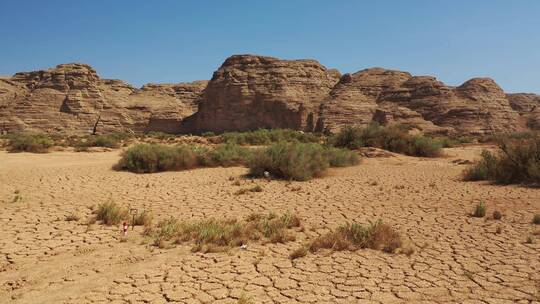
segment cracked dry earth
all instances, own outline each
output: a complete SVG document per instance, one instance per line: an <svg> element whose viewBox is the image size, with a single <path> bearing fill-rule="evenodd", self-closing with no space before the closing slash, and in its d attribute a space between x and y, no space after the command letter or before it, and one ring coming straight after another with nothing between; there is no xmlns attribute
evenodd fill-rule
<svg viewBox="0 0 540 304"><path fill-rule="evenodd" d="M445 158L425 159L401 156L365 159L358 166L330 171L328 176L307 182L255 181L264 188L264 192L234 195L238 189L252 187L253 181L242 178L246 168L216 168L142 175L114 171L110 168L119 158L119 152L90 153L56 152L48 154L13 154L0 152L0 222L2 229L0 240L0 303L236 303L243 295L251 298L253 303L540 303L540 235L534 234L540 227L531 223L533 214L540 212L540 190L516 186L500 186L459 181L464 166L452 162L458 159L471 160L479 156L482 147L447 148ZM226 253L192 253L188 244L164 250L151 246L141 236L141 226L129 231L127 242L120 242L119 228L85 224L92 214L89 208L110 198L131 208L150 209L158 219L173 216L185 219L201 219L207 217L242 217L254 212L293 212L302 218L304 228L294 231L296 241L283 244L250 243L246 251L235 248ZM348 221L367 222L378 218L395 227L415 250L411 256L368 250L337 252L324 251L291 261L287 256L302 243ZM486 202L488 216L496 209L503 213L502 220L469 217L478 201ZM66 221L65 217L73 213L80 215L80 221ZM231 176L241 180L241 186L232 185ZM534 238L533 244L525 243L528 235Z"/></svg>

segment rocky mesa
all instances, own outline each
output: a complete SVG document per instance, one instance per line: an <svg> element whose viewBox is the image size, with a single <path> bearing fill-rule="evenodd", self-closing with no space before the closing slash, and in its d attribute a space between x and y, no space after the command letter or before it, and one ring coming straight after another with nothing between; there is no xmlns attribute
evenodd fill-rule
<svg viewBox="0 0 540 304"><path fill-rule="evenodd" d="M473 78L456 87L446 85L431 76L414 76L407 72L375 68L366 69L355 73L341 75L336 69L328 69L315 60L284 60L272 57L252 55L235 55L228 58L214 73L211 80L174 84L149 84L137 89L119 80L101 79L93 68L84 64L63 64L49 70L19 73L11 77L0 77L0 130L10 132L26 130L71 133L89 133L97 122L98 132L128 131L137 132L160 131L171 133L189 133L241 131L263 128L288 128L306 131L334 132L346 125L364 126L374 121L383 124L408 124L428 133L478 135L540 128L540 96L532 94L506 94L491 78Z"/></svg>

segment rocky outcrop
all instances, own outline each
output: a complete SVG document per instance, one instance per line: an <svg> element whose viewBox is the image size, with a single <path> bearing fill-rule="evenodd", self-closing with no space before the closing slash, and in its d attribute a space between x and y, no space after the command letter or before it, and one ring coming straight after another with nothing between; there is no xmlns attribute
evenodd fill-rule
<svg viewBox="0 0 540 304"><path fill-rule="evenodd" d="M516 93L514 94L507 94L510 104L513 109L518 112L521 117L523 122L530 128L534 130L540 130L540 95L533 94L527 93Z"/></svg>
<svg viewBox="0 0 540 304"><path fill-rule="evenodd" d="M385 124L395 123L412 125L426 132L435 133L486 134L520 130L520 125L517 113L512 109L509 102L501 88L492 80L488 78L477 78L469 80L459 87L453 87L447 86L433 77L425 76L413 76L406 72L387 70L379 68L374 68L361 71L351 75L344 75L330 93L328 97L321 106L320 116L317 126L317 130L337 131L345 125L365 126L373 121Z"/></svg>
<svg viewBox="0 0 540 304"><path fill-rule="evenodd" d="M229 131L241 131L262 128L288 128L300 130L312 131L318 118L320 104L338 80L340 74L335 70L328 70L316 61L312 60L282 60L271 57L244 55L237 55L227 59L219 69L215 72L204 93L197 113L187 119L183 126L185 132L193 132L212 131L216 132Z"/></svg>
<svg viewBox="0 0 540 304"><path fill-rule="evenodd" d="M374 121L384 125L406 124L428 133L479 135L523 130L527 128L540 129L540 96L532 94L507 94L490 78L474 78L457 87L448 86L431 76L414 76L407 72L375 68L367 69L351 74L340 75L336 69L327 69L315 60L283 60L271 57L248 55L236 55L228 58L214 74L211 80L174 84L147 84L140 88L135 88L120 80L101 79L92 67L80 63L63 64L49 70L19 73L9 77L0 77L0 132L30 130L82 134L90 132L97 121L99 132L131 131L136 132L161 131L172 133L192 133L254 130L260 128L289 128L298 130L336 132L346 125L365 126Z"/></svg>
<svg viewBox="0 0 540 304"><path fill-rule="evenodd" d="M11 77L0 78L0 130L9 132L27 130L81 134L90 132L95 123L98 122L98 131L103 133L125 131L143 132L148 131L158 131L177 132L182 119L193 114L197 108L197 100L206 86L205 81L191 83L156 85L149 84L140 89L135 88L120 80L101 79L93 68L84 64L75 63L59 65L52 69L41 71L18 73Z"/></svg>

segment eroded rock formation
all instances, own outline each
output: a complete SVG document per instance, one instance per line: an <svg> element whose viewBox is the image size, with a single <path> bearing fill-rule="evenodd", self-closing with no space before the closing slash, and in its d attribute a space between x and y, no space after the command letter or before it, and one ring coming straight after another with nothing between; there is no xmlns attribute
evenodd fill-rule
<svg viewBox="0 0 540 304"><path fill-rule="evenodd" d="M263 128L287 128L309 131L337 131L346 125L364 126L374 121L384 124L407 124L429 133L480 135L540 128L540 96L532 94L507 94L490 78L474 78L457 87L448 86L431 76L414 76L406 72L374 68L363 70L356 73L342 75L336 70L327 68L313 60L283 60L271 57L248 55L236 55L228 58L214 74L211 80L176 84L148 84L139 89L119 80L101 79L90 66L83 64L63 64L45 71L18 73L11 77L0 77L0 131L16 131L29 130L70 133L89 133L99 117L98 131L103 133L117 131L187 133L242 131Z"/></svg>
<svg viewBox="0 0 540 304"><path fill-rule="evenodd" d="M232 130L241 131L262 128L288 128L300 130L312 131L318 118L320 104L338 80L340 75L336 70L328 70L316 61L312 60L282 60L271 57L244 55L236 55L228 58L219 69L215 72L204 93L197 113L188 119L184 127L186 132L193 132L210 131L219 132Z"/></svg>
<svg viewBox="0 0 540 304"><path fill-rule="evenodd" d="M324 130L337 131L345 125L365 126L373 120L383 124L397 123L413 125L427 132L444 133L475 134L489 134L498 132L515 131L521 128L517 114L511 107L509 102L501 88L492 80L488 78L474 78L457 87L450 87L430 76L413 76L406 72L387 70L379 68L373 68L360 71L351 75L344 75L330 93L327 99L322 103L319 121L316 128L320 131Z"/></svg>
<svg viewBox="0 0 540 304"><path fill-rule="evenodd" d="M514 94L508 94L507 96L510 102L511 107L518 112L521 117L522 121L526 124L528 128L535 130L540 130L540 95L533 94L527 93L516 93Z"/></svg>
<svg viewBox="0 0 540 304"><path fill-rule="evenodd" d="M125 131L143 132L148 131L156 131L177 132L182 119L194 113L197 108L197 100L206 86L206 81L190 83L156 85L148 84L139 90L120 80L101 79L93 68L84 64L75 63L73 64L62 64L50 70L18 73L11 77L0 78L0 130L12 132L26 130L83 134L91 132L93 126L99 118L98 131L102 133Z"/></svg>

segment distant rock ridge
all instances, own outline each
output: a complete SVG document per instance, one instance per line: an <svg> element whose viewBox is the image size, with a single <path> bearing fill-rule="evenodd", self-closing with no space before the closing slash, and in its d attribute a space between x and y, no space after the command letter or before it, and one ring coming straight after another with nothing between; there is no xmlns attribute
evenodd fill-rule
<svg viewBox="0 0 540 304"><path fill-rule="evenodd" d="M167 84L156 85L148 84L139 89L135 88L120 80L101 79L93 68L88 65L79 63L60 64L49 70L17 73L9 79L0 79L0 131L39 131L78 134L88 134L99 119L98 130L102 133L131 131L138 132L159 131L176 132L182 119L194 113L197 108L197 100L206 86L207 81L198 81L191 83Z"/></svg>
<svg viewBox="0 0 540 304"><path fill-rule="evenodd" d="M448 86L431 76L414 76L407 72L375 68L342 75L336 69L328 69L315 60L284 60L272 57L252 55L235 55L226 59L209 81L172 84L147 84L137 89L120 80L101 79L91 66L80 63L62 64L47 70L17 73L10 77L0 77L0 131L38 131L77 134L88 134L98 119L98 132L138 132L161 131L171 133L189 133L243 131L261 128L288 128L305 131L336 132L345 125L364 126L374 121L385 125L408 124L428 133L478 135L534 129L540 129L540 96L533 94L506 94L491 78L473 78L456 87Z"/></svg>

